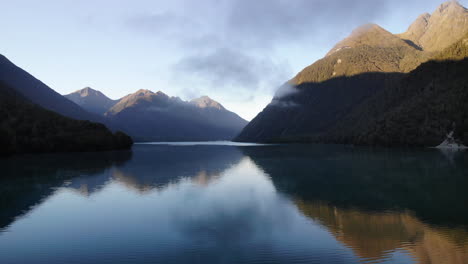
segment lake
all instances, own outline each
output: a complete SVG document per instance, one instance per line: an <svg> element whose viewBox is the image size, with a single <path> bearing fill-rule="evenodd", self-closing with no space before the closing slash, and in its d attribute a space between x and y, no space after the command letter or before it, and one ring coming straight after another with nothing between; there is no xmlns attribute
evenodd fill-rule
<svg viewBox="0 0 468 264"><path fill-rule="evenodd" d="M28 263L239 263L390 263L468 263L468 154L464 152L441 151L434 149L408 150L391 150L329 145L301 145L209 144L186 143L182 144L136 144L131 151L98 153L24 155L0 160L0 264Z"/></svg>

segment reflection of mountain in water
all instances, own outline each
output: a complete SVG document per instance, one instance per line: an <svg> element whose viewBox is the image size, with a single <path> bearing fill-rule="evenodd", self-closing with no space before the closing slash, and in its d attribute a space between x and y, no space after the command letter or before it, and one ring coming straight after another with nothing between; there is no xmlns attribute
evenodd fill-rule
<svg viewBox="0 0 468 264"><path fill-rule="evenodd" d="M466 211L468 179L467 155L461 152L453 154L449 159L441 153L435 150L415 152L378 150L337 146L282 146L278 147L248 148L242 150L261 168L270 175L276 187L293 197L298 208L306 216L326 227L341 243L350 248L362 259L373 263L388 260L393 252L398 251L406 252L419 263L452 263L459 264L468 263L468 216Z"/></svg>
<svg viewBox="0 0 468 264"><path fill-rule="evenodd" d="M219 175L223 171L240 162L243 155L236 147L216 146L186 146L182 147L166 146L161 145L156 147L149 145L140 145L135 148L133 159L124 166L117 168L113 174L113 178L129 187L142 192L162 187L170 183L189 177L201 184L206 184L210 179Z"/></svg>
<svg viewBox="0 0 468 264"><path fill-rule="evenodd" d="M242 150L262 169L271 176L276 187L281 190L305 200L312 201L316 200L328 202L339 207L355 207L372 211L399 210L411 210L420 220L431 223L448 226L457 225L466 225L468 221L468 212L465 207L468 202L468 177L468 155L461 152L450 160L436 150L407 151L385 150L345 147L341 146L312 146L287 146L246 148Z"/></svg>
<svg viewBox="0 0 468 264"><path fill-rule="evenodd" d="M209 180L240 161L242 157L241 152L234 147L212 146L199 146L178 148L165 146L135 146L133 152L85 153L52 154L42 155L20 156L0 161L0 166L3 172L0 178L0 208L0 228L6 227L17 217L26 213L35 207L61 187L76 190L80 195L89 196L99 191L111 181L116 181L140 192L151 190L188 177L200 184L206 184Z"/></svg>
<svg viewBox="0 0 468 264"><path fill-rule="evenodd" d="M56 189L75 178L79 177L83 181L92 181L94 176L101 177L108 177L107 169L113 166L120 166L131 158L132 153L128 151L123 151L119 152L87 153L78 153L31 155L18 156L6 159L0 159L0 167L2 171L0 179L0 209L0 229L6 227L17 217L26 213L40 203L49 196L54 193ZM100 183L97 183L86 189L97 189Z"/></svg>
<svg viewBox="0 0 468 264"><path fill-rule="evenodd" d="M296 203L298 207L304 214L328 228L338 241L350 248L362 259L379 262L388 259L393 251L404 250L420 263L435 263L462 264L468 262L468 230L460 228L449 228L435 227L425 224L407 212L400 213L396 212L368 212L351 209L341 209L321 202L305 202L297 199Z"/></svg>

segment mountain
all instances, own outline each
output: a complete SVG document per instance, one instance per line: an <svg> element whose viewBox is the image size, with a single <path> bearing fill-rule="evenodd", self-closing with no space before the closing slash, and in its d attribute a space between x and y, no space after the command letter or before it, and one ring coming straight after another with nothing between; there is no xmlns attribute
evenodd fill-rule
<svg viewBox="0 0 468 264"><path fill-rule="evenodd" d="M468 10L455 0L443 3L432 15L427 14L427 13L419 17L409 28L406 32L399 35L402 39L409 40L422 48L423 50L431 52L436 52L448 47L450 45L468 32Z"/></svg>
<svg viewBox="0 0 468 264"><path fill-rule="evenodd" d="M131 138L120 132L114 134L103 125L86 121L75 120L61 115L46 109L34 103L4 82L0 80L0 146L0 155L7 155L16 153L33 152L106 151L104 150L126 149L130 148L133 142Z"/></svg>
<svg viewBox="0 0 468 264"><path fill-rule="evenodd" d="M468 108L466 104L468 97L468 34L463 38L435 56L433 60L423 64L410 73L405 75L396 83L387 87L380 92L351 111L347 117L341 121L323 137L328 140L336 142L371 145L400 146L436 146L441 143L449 132L454 131L454 136L464 144L468 146Z"/></svg>
<svg viewBox="0 0 468 264"><path fill-rule="evenodd" d="M417 47L401 39L375 24L371 24L360 27L352 32L349 37L338 43L328 52L326 56L313 64L307 67L295 76L290 82L292 85L300 85L306 83L315 83L324 81L341 76L351 76L362 73L371 72L407 72L413 69L422 62L427 60L428 56Z"/></svg>
<svg viewBox="0 0 468 264"><path fill-rule="evenodd" d="M330 55L341 50L346 49L356 48L361 46L380 47L385 48L404 47L408 46L408 43L402 39L396 36L379 26L375 24L367 24L357 28L346 38L338 43L328 52L326 56Z"/></svg>
<svg viewBox="0 0 468 264"><path fill-rule="evenodd" d="M104 120L98 116L90 113L86 111L76 104L67 99L24 70L15 65L4 56L0 54L0 80L26 98L32 102L44 108L74 119L83 120L89 120L99 122L103 122Z"/></svg>
<svg viewBox="0 0 468 264"><path fill-rule="evenodd" d="M399 37L403 39L411 42L419 47L421 47L420 39L424 34L427 30L429 22L431 16L429 13L425 13L421 15L410 25L410 26L407 31L401 34L399 34Z"/></svg>
<svg viewBox="0 0 468 264"><path fill-rule="evenodd" d="M89 87L85 88L63 96L67 98L80 106L86 110L95 114L102 115L118 102L118 100L113 100L104 95L102 92L93 89Z"/></svg>
<svg viewBox="0 0 468 264"><path fill-rule="evenodd" d="M221 104L213 100L207 96L202 96L202 97L191 100L190 103L194 105L198 108L203 108L201 109L208 108L213 108L219 110L226 110Z"/></svg>
<svg viewBox="0 0 468 264"><path fill-rule="evenodd" d="M159 90L157 93L147 90L140 90L135 93L126 96L121 99L105 113L105 116L114 124L137 140L142 141L185 141L208 140L230 140L240 132L247 122L236 114L225 109L222 105L206 96L188 102L184 101L177 97L170 97Z"/></svg>
<svg viewBox="0 0 468 264"><path fill-rule="evenodd" d="M392 107L405 98L397 96L400 88L405 90L416 89L411 98L426 98L420 85L432 80L443 87L451 87L449 94L456 94L454 85L458 85L463 90L465 63L461 60L465 55L458 56L458 61L432 62L420 65L431 59L450 60L454 58L441 58L443 50L434 50L437 45L450 48L445 43L461 47L467 44L462 40L452 44L463 37L462 30L455 30L449 39L432 46L427 52L424 48L428 42L404 39L385 30L376 25L367 25L357 29L347 38L340 42L322 59L304 69L278 91L270 104L248 124L235 140L239 141L268 142L298 141L331 142L367 144L402 145L417 145L434 144L436 138L441 142L448 129L446 125L433 131L431 138L426 137L412 144L407 140L395 142L390 138L384 141L358 140L361 129L371 127L370 123L383 112L392 111ZM408 36L437 31L438 27L444 28L465 23L465 15L452 16L461 12L449 10L460 10L458 3L444 3L435 13L439 13L434 20L426 15L420 16L410 28ZM434 105L450 105L455 102L453 97L444 97ZM410 108L416 113L428 113L422 108ZM431 30L425 27L425 19L437 21L429 22ZM452 115L441 114L440 118L454 119ZM383 99L374 99L389 93L394 95ZM355 137L346 137L346 133L351 131ZM412 80L412 84L404 84L404 80ZM388 100L393 100L393 105L386 105ZM421 122L409 118L407 122ZM373 99L380 103L369 104ZM431 124L441 124L439 119ZM406 131L407 136L415 131ZM426 106L419 102L418 107ZM408 104L417 104L415 100ZM435 76L441 77L435 81ZM395 128L402 128L396 124ZM450 85L444 84L449 81Z"/></svg>

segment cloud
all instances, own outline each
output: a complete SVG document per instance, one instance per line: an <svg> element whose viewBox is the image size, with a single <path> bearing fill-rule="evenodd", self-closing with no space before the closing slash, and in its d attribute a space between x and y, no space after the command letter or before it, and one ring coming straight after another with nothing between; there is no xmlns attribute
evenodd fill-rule
<svg viewBox="0 0 468 264"><path fill-rule="evenodd" d="M331 32L356 23L366 23L371 21L385 10L387 1L385 0L356 0L352 1L334 0L258 0L254 1L246 0L239 0L235 1L230 1L227 24L228 32L240 39L245 41L249 41L250 45L264 45L271 43L290 41L301 39L317 37L318 33L325 31Z"/></svg>
<svg viewBox="0 0 468 264"><path fill-rule="evenodd" d="M289 83L291 82L286 82L277 89L272 101L271 101L270 105L283 108L291 108L300 106L300 105L293 101L293 99L289 96L293 96L300 91L293 85Z"/></svg>
<svg viewBox="0 0 468 264"><path fill-rule="evenodd" d="M272 61L265 59L257 59L239 51L227 48L220 48L207 54L193 55L184 58L175 66L175 70L183 72L186 74L193 75L209 80L213 86L218 86L222 84L231 84L237 86L243 87L258 86L263 77L276 74L280 67L276 66Z"/></svg>
<svg viewBox="0 0 468 264"><path fill-rule="evenodd" d="M306 39L313 39L323 31L333 31L336 25L337 30L350 24L350 21L367 22L373 19L385 6L386 0L357 0L353 1L331 0L258 0L254 1L246 0L210 0L200 1L196 4L179 0L180 4L184 4L186 8L179 10L166 11L157 13L142 14L128 18L127 25L136 30L147 33L178 45L183 48L179 61L171 68L175 75L185 74L205 79L207 84L217 88L221 84L237 85L240 89L258 87L261 82L270 83L272 79L276 79L277 83L271 84L277 87L292 77L285 74L289 69L284 70L278 69L288 63L276 63L271 60L271 53L277 53L282 44L296 42ZM284 76L286 79L279 80L273 76ZM268 78L263 82L262 78Z"/></svg>
<svg viewBox="0 0 468 264"><path fill-rule="evenodd" d="M287 97L296 93L300 91L293 85L292 85L288 82L286 82L286 83L280 86L277 90L275 94L274 98L279 100L280 99Z"/></svg>
<svg viewBox="0 0 468 264"><path fill-rule="evenodd" d="M173 36L175 38L180 39L181 36L185 35L185 32L189 32L192 31L200 26L198 22L188 17L181 16L170 12L162 12L160 13L154 13L133 15L126 20L126 24L130 29L135 30L141 33L148 34L161 37L167 37L167 35Z"/></svg>
<svg viewBox="0 0 468 264"><path fill-rule="evenodd" d="M282 100L275 98L274 98L270 104L272 106L274 106L284 108L290 108L297 107L300 105L293 101L287 100Z"/></svg>
<svg viewBox="0 0 468 264"><path fill-rule="evenodd" d="M206 85L219 88L224 87L237 87L237 93L240 90L249 91L252 93L259 89L270 86L277 87L280 82L289 75L288 71L289 67L286 62L276 62L268 57L263 57L253 56L235 49L225 48L220 48L204 54L191 55L183 58L174 66L174 70L177 76L184 78L189 77L194 78Z"/></svg>
<svg viewBox="0 0 468 264"><path fill-rule="evenodd" d="M126 25L133 29L155 35L166 33L178 38L181 43L188 44L192 41L196 44L206 38L205 45L211 45L213 38L219 39L220 45L232 47L251 48L270 48L280 43L296 41L316 37L325 31L332 35L333 31L340 32L350 30L349 26L370 22L386 10L388 0L356 0L352 1L334 0L229 0L211 0L199 1L195 4L186 1L176 0L184 9L175 10L156 13L149 12L128 17ZM199 47L204 45L194 45Z"/></svg>

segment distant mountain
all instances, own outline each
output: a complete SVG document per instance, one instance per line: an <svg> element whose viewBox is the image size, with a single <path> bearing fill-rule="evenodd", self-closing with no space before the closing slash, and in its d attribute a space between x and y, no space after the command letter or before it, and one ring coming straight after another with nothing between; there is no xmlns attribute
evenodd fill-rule
<svg viewBox="0 0 468 264"><path fill-rule="evenodd" d="M99 91L93 89L89 87L85 88L63 96L67 98L80 106L86 110L95 114L102 115L118 102L118 100L113 100L109 98Z"/></svg>
<svg viewBox="0 0 468 264"><path fill-rule="evenodd" d="M451 26L455 28L466 23L466 10L457 3L449 2L443 4L429 19L428 15L421 15L405 35L407 39L392 34L376 25L368 25L358 28L347 38L340 42L322 59L307 67L280 89L267 107L245 127L236 140L241 141L268 142L289 141L319 141L373 144L370 140L358 141L357 136L344 140L347 131L353 130L354 136L370 126L373 111L382 107L387 101L380 101L372 106L362 106L383 93L398 94L398 89L403 86L402 79L411 79L415 82L409 86L414 87L420 85L415 80L434 80L438 74L432 70L436 68L442 72L437 81L442 86L442 80L459 85L463 84L464 75L455 75L459 69L463 70L465 66L463 61L448 62L439 64L429 63L420 69L417 67L430 59L441 59L443 48L450 49L452 45L465 46L464 40L454 43L463 37L468 27L464 26L465 30L458 29L450 31L452 35L442 41L428 41L415 37L435 33ZM447 132L445 124L443 128L439 128L432 139L425 138L413 145L433 144L435 136L442 142L441 134ZM408 145L408 141L395 141L389 140L374 143L389 145ZM444 104L452 104L452 98L446 97ZM444 67L451 69L453 75L444 71ZM419 108L411 110L417 112L428 113ZM355 114L362 107L367 110ZM349 119L365 125L360 126ZM440 115L450 119L451 115ZM385 111L391 111L389 105ZM413 96L418 97L418 92ZM460 6L465 12L461 12ZM444 59L453 60L449 57Z"/></svg>
<svg viewBox="0 0 468 264"><path fill-rule="evenodd" d="M219 140L230 140L240 132L247 122L236 114L225 109L222 105L206 96L188 102L184 101L177 97L171 97L159 91L155 93L148 90L140 90L135 93L125 96L106 112L105 116L114 124L130 135L136 140L141 141L172 141Z"/></svg>
<svg viewBox="0 0 468 264"><path fill-rule="evenodd" d="M64 96L89 111L104 116L106 123L115 130L124 130L138 141L170 141L181 140L185 141L198 140L230 140L240 132L247 122L234 113L227 110L221 104L206 96L186 102L177 97L171 97L160 91L155 93L148 90L141 90L117 100L112 100L99 91L91 89L89 87Z"/></svg>
<svg viewBox="0 0 468 264"><path fill-rule="evenodd" d="M202 97L191 100L190 103L194 105L198 108L204 109L205 108L213 108L219 110L226 110L221 104L213 100L207 96L202 96Z"/></svg>
<svg viewBox="0 0 468 264"><path fill-rule="evenodd" d="M47 109L68 117L80 120L89 120L99 122L105 121L97 115L89 113L76 104L65 98L27 72L15 65L4 56L0 54L0 80L26 98L32 102Z"/></svg>
<svg viewBox="0 0 468 264"><path fill-rule="evenodd" d="M86 121L75 120L58 114L35 104L4 82L0 80L0 155L29 152L37 152L100 151L130 148L133 142L131 138L120 132L114 134L103 125Z"/></svg>

